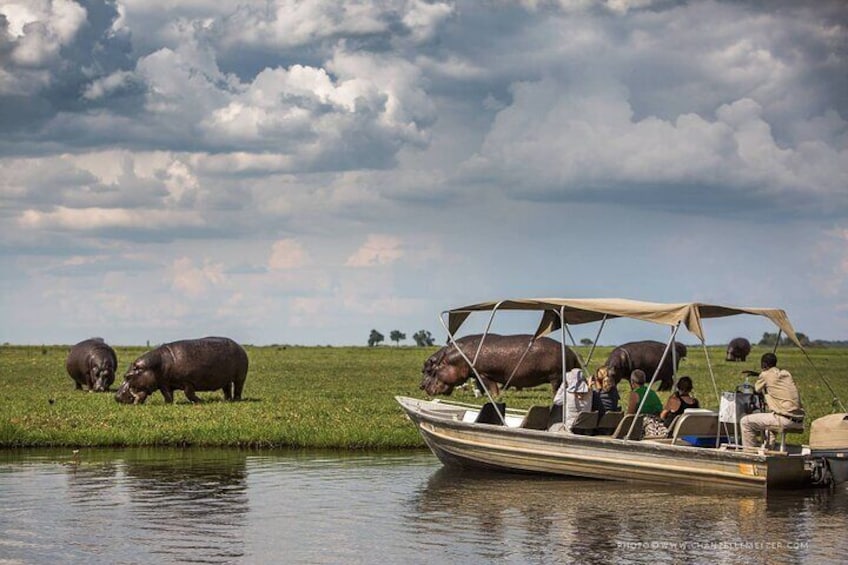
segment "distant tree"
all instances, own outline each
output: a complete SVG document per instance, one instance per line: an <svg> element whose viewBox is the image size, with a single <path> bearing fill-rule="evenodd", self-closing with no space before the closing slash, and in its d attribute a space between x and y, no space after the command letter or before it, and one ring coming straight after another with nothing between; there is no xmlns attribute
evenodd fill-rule
<svg viewBox="0 0 848 565"><path fill-rule="evenodd" d="M773 347L777 344L778 334L765 332L762 338L757 345ZM811 346L811 341L807 335L800 332L796 332L796 336L801 345L805 347ZM792 341L788 337L784 337L780 342L780 344L785 346L792 345Z"/></svg>
<svg viewBox="0 0 848 565"><path fill-rule="evenodd" d="M434 345L435 341L430 332L422 329L417 332L413 335L413 339L418 347L430 346Z"/></svg>
<svg viewBox="0 0 848 565"><path fill-rule="evenodd" d="M588 338L584 338L580 340L581 345L586 346L591 346L593 343L594 342L590 339Z"/></svg>
<svg viewBox="0 0 848 565"><path fill-rule="evenodd" d="M406 338L406 334L401 332L397 330L393 330L390 334L390 339L393 341L398 345L401 340L405 340Z"/></svg>
<svg viewBox="0 0 848 565"><path fill-rule="evenodd" d="M762 346L774 346L777 341L777 334L775 333L764 332L762 337L758 344Z"/></svg>
<svg viewBox="0 0 848 565"><path fill-rule="evenodd" d="M380 343L384 341L384 336L379 332L375 329L372 329L368 341L368 346L371 347L375 346Z"/></svg>

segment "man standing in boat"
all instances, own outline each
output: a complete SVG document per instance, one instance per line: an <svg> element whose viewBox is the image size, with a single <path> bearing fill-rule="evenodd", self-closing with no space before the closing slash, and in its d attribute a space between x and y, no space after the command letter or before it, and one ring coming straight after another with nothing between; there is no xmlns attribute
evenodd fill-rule
<svg viewBox="0 0 848 565"><path fill-rule="evenodd" d="M777 367L777 356L772 353L765 353L761 359L762 372L750 371L742 371L746 374L759 376L754 386L756 392L764 394L768 411L759 413L749 414L741 418L742 442L745 447L755 447L759 445L757 434L766 432L769 428L778 427L787 427L793 424L802 423L805 416L805 412L802 406L799 392L790 373Z"/></svg>

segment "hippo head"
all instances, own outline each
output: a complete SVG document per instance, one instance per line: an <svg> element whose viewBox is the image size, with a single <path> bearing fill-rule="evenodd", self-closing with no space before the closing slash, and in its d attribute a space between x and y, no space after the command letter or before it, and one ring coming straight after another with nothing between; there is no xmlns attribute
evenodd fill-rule
<svg viewBox="0 0 848 565"><path fill-rule="evenodd" d="M615 350L610 356L605 366L607 377L613 381L616 385L622 380L629 381L630 373L630 362L625 353L620 350Z"/></svg>
<svg viewBox="0 0 848 565"><path fill-rule="evenodd" d="M93 385L92 389L96 392L107 392L115 379L115 371L116 369L110 359L106 359L93 366L90 371L90 381Z"/></svg>
<svg viewBox="0 0 848 565"><path fill-rule="evenodd" d="M131 393L128 382L124 381L118 389L115 394L115 400L120 403L129 404L136 403L136 397Z"/></svg>
<svg viewBox="0 0 848 565"><path fill-rule="evenodd" d="M124 376L124 381L115 394L116 401L123 403L143 404L148 396L158 388L158 381L157 376L158 368L158 364L154 362L147 356L142 356L131 365Z"/></svg>
<svg viewBox="0 0 848 565"><path fill-rule="evenodd" d="M470 376L467 365L463 362L459 363L452 362L451 356L447 354L446 348L444 348L426 360L422 369L423 378L420 386L429 396L444 395L451 395L455 387L465 382Z"/></svg>

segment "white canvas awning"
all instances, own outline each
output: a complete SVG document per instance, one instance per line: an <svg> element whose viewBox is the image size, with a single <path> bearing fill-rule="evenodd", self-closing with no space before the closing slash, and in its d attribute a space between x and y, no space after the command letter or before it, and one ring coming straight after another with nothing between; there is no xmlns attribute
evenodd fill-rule
<svg viewBox="0 0 848 565"><path fill-rule="evenodd" d="M567 325L582 324L618 317L634 319L669 326L683 325L703 342L705 341L701 319L716 318L745 314L767 317L791 340L798 346L802 347L784 309L742 307L697 303L657 303L615 298L605 299L530 298L485 302L448 310L448 330L453 336L471 313L498 310L540 311L542 316L536 335L541 336L560 328L560 314Z"/></svg>

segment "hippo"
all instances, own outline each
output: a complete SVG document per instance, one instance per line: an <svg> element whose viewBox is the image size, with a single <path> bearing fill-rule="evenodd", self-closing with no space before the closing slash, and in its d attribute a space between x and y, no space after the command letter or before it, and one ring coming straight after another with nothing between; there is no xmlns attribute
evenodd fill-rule
<svg viewBox="0 0 848 565"><path fill-rule="evenodd" d="M643 341L625 343L615 348L610 354L605 363L609 374L614 380L616 384L622 379L629 380L631 372L636 369L643 369L649 381L655 373L667 344L656 341L647 340ZM662 368L657 376L660 382L659 391L670 390L673 384L672 354L670 350ZM675 347L678 367L681 359L686 357L687 349L685 345L675 342Z"/></svg>
<svg viewBox="0 0 848 565"><path fill-rule="evenodd" d="M751 350L751 343L746 338L740 337L736 337L729 342L726 355L726 361L734 362L739 361L745 362Z"/></svg>
<svg viewBox="0 0 848 565"><path fill-rule="evenodd" d="M117 366L117 357L115 351L101 338L91 338L75 344L70 350L66 362L66 370L75 383L76 389L80 391L85 384L89 391L102 392L108 391L110 386L114 383Z"/></svg>
<svg viewBox="0 0 848 565"><path fill-rule="evenodd" d="M498 384L521 388L527 388L549 383L556 391L562 379L562 348L560 342L543 336L535 341L516 370L516 366L527 348L533 336L524 334L502 336L497 334L487 334L477 360L476 367L486 386L493 395L498 393ZM474 376L470 367L454 345L448 345L438 351L425 361L422 370L423 377L420 387L430 396L451 394L455 388ZM469 360L473 361L481 338L480 333L455 340ZM566 365L568 369L580 366L576 354L566 347Z"/></svg>
<svg viewBox="0 0 848 565"><path fill-rule="evenodd" d="M200 402L195 391L209 391L222 389L226 400L240 400L248 369L248 358L244 349L231 339L223 337L206 337L200 339L182 340L164 344L146 353L135 360L126 372L123 383L114 396L117 401L123 403L143 404L150 394L157 390L161 391L166 403L173 403L173 390L181 389L191 403Z"/></svg>

